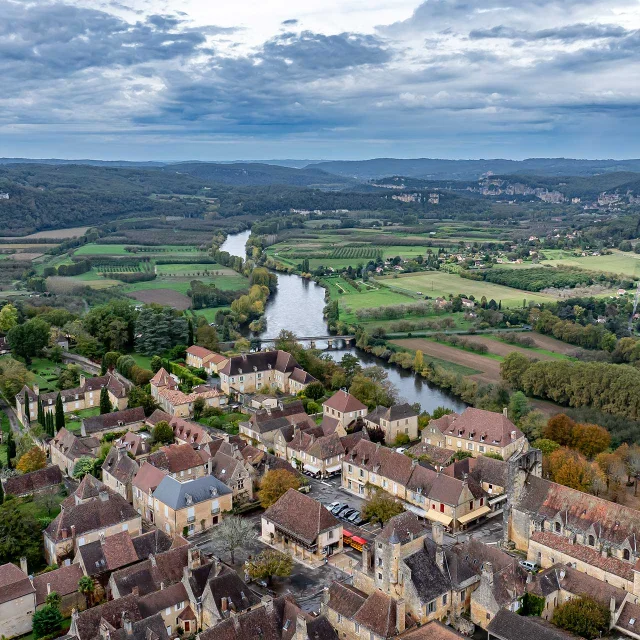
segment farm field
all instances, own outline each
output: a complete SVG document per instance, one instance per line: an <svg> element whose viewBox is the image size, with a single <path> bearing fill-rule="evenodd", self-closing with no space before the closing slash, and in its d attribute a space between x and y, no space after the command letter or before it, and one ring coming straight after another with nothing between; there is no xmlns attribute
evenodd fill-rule
<svg viewBox="0 0 640 640"><path fill-rule="evenodd" d="M125 247L135 246L135 242L130 244L98 244L90 243L78 248L73 254L78 255L125 255L133 257L137 256L141 257L157 255L164 257L179 256L177 255L191 257L198 254L207 255L196 249L191 249L187 246L175 245L143 246L137 246L138 252L125 251Z"/></svg>
<svg viewBox="0 0 640 640"><path fill-rule="evenodd" d="M505 342L501 340L495 335L486 335L484 336L464 336L468 341L473 343L486 345L492 355L498 356L502 359L513 352L520 353L528 357L542 360L551 359L566 359L566 355L545 348L534 338L536 345L535 347L523 347ZM521 334L532 337L528 332Z"/></svg>
<svg viewBox="0 0 640 640"><path fill-rule="evenodd" d="M213 308L204 308L206 309L193 310L193 313L197 316L201 316L205 318L208 323L214 323L216 315L219 311L230 310L230 307L217 307Z"/></svg>
<svg viewBox="0 0 640 640"><path fill-rule="evenodd" d="M191 299L187 296L174 290L165 288L140 290L129 293L129 296L137 300L146 304L159 304L169 306L179 310L185 310L189 308L191 304Z"/></svg>
<svg viewBox="0 0 640 640"><path fill-rule="evenodd" d="M171 276L191 277L205 273L215 273L222 276L228 276L239 275L234 270L215 263L211 264L200 263L198 264L183 264L176 263L172 264L159 264L155 266L157 275L165 274Z"/></svg>
<svg viewBox="0 0 640 640"><path fill-rule="evenodd" d="M573 256L570 252L558 251L548 251L542 252L551 259L540 263L546 265L555 265L574 266L589 270L600 272L607 272L626 275L632 278L640 279L640 255L632 253L614 250L613 255L595 256Z"/></svg>
<svg viewBox="0 0 640 640"><path fill-rule="evenodd" d="M415 295L419 291L431 297L447 297L451 294L455 295L459 294L472 295L478 300L484 295L489 300L493 299L497 302L502 301L502 307L521 307L524 300L539 303L549 302L555 300L554 296L547 294L530 292L513 288L481 281L475 281L462 278L457 275L438 271L431 271L397 277L383 277L376 280L382 282L394 290L402 291Z"/></svg>

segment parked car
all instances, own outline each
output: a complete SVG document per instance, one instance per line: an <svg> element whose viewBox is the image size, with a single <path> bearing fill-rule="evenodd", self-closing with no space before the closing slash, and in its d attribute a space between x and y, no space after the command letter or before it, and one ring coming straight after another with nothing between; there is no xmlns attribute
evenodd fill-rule
<svg viewBox="0 0 640 640"><path fill-rule="evenodd" d="M353 508L347 505L346 507L338 512L338 517L343 518L347 515L347 513L351 514L354 510Z"/></svg>
<svg viewBox="0 0 640 640"><path fill-rule="evenodd" d="M340 502L336 504L336 506L331 509L331 513L334 515L338 515L338 513L348 506L346 503Z"/></svg>
<svg viewBox="0 0 640 640"><path fill-rule="evenodd" d="M330 511L331 511L339 505L343 503L336 501L334 502L333 502L328 505L326 505L326 508Z"/></svg>
<svg viewBox="0 0 640 640"><path fill-rule="evenodd" d="M346 520L355 513L355 514L359 513L354 509L348 509L340 514L340 518L344 520Z"/></svg>
<svg viewBox="0 0 640 640"><path fill-rule="evenodd" d="M347 520L352 523L358 525L359 525L364 522L363 521L359 512L357 512L357 511L349 516L348 516Z"/></svg>
<svg viewBox="0 0 640 640"><path fill-rule="evenodd" d="M528 571L535 573L539 570L539 566L537 563L526 560L522 560L518 563Z"/></svg>

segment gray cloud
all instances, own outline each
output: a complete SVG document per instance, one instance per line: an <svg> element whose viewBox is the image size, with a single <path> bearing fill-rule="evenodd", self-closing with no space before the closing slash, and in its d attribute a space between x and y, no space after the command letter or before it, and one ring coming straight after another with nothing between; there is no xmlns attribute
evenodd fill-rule
<svg viewBox="0 0 640 640"><path fill-rule="evenodd" d="M565 42L600 39L623 38L633 33L620 26L607 24L589 24L579 23L559 27L530 31L499 25L486 29L472 30L469 34L470 39L474 40L491 39L504 39L529 41L552 40L557 40Z"/></svg>
<svg viewBox="0 0 640 640"><path fill-rule="evenodd" d="M300 22L296 19L288 19L281 22L281 25L286 26L294 26L298 24Z"/></svg>

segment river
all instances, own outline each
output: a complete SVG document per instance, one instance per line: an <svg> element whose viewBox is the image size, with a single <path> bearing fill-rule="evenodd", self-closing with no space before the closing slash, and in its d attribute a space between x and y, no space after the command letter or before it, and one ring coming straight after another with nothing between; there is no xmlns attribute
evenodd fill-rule
<svg viewBox="0 0 640 640"><path fill-rule="evenodd" d="M265 312L267 329L258 336L262 338L275 338L283 328L289 330L299 336L309 336L328 335L328 328L323 315L325 303L325 290L313 281L306 280L296 275L278 273L278 291L268 300ZM418 402L423 410L431 412L438 406L446 406L457 411L463 410L466 405L452 396L433 386L411 373L359 349L353 348L343 348L327 351L334 360L339 360L347 353L355 355L363 367L378 366L385 368L389 381L397 387L401 398L411 403ZM235 256L246 258L245 246L251 231L247 231L237 234L229 235L220 248Z"/></svg>

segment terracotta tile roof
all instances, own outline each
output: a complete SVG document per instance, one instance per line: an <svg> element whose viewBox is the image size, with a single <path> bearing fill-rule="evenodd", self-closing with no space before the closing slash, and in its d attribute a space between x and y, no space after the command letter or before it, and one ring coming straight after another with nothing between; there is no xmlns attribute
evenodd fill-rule
<svg viewBox="0 0 640 640"><path fill-rule="evenodd" d="M367 407L356 398L347 392L342 390L339 390L330 398L323 403L323 406L330 408L342 413L349 413L362 410L366 411Z"/></svg>
<svg viewBox="0 0 640 640"><path fill-rule="evenodd" d="M194 345L187 348L186 351L187 354L190 354L198 358L204 359L209 356L211 356L215 353L210 350L200 346Z"/></svg>
<svg viewBox="0 0 640 640"><path fill-rule="evenodd" d="M457 437L503 447L525 436L504 414L473 408L467 408L461 415L453 414L446 415L429 423L429 427L437 427L443 435Z"/></svg>
<svg viewBox="0 0 640 640"><path fill-rule="evenodd" d="M417 457L426 456L432 464L443 467L449 464L455 452L433 445L425 443L419 443L408 449L407 452Z"/></svg>
<svg viewBox="0 0 640 640"><path fill-rule="evenodd" d="M26 574L19 568L11 562L0 566L0 604L4 603L35 592L34 588Z"/></svg>
<svg viewBox="0 0 640 640"><path fill-rule="evenodd" d="M168 608L175 609L175 605L182 603L188 604L189 598L186 588L181 582L177 582L160 590L150 593L140 598L138 604L141 614L145 618L162 612Z"/></svg>
<svg viewBox="0 0 640 640"><path fill-rule="evenodd" d="M78 583L83 574L82 567L78 564L72 564L34 577L33 582L36 592L36 607L45 603L48 593L48 589L47 585L50 585L50 591L55 592L62 597L75 593L78 589Z"/></svg>
<svg viewBox="0 0 640 640"><path fill-rule="evenodd" d="M363 604L353 618L355 622L368 629L378 636L384 638L389 638L396 635L396 601L388 595L379 590L372 593Z"/></svg>
<svg viewBox="0 0 640 640"><path fill-rule="evenodd" d="M419 416L418 413L408 402L403 404L395 405L389 408L383 406L379 406L366 416L366 420L380 426L380 420L395 421Z"/></svg>
<svg viewBox="0 0 640 640"><path fill-rule="evenodd" d="M100 622L103 620L114 629L121 628L123 612L133 621L137 621L141 620L141 616L138 605L138 597L130 595L118 599L110 601L98 606L89 609L79 614L76 624L70 629L70 635L74 632L79 640L90 640L99 635Z"/></svg>
<svg viewBox="0 0 640 640"><path fill-rule="evenodd" d="M72 433L63 427L58 432L50 445L57 449L66 457L71 460L75 460L82 457L95 457L95 448L100 445L98 440L96 443L95 438L90 438L82 439L77 437ZM96 447L92 446L96 444Z"/></svg>
<svg viewBox="0 0 640 640"><path fill-rule="evenodd" d="M199 398L207 399L219 397L224 395L220 389L203 385L201 385L189 394L186 394L178 389L163 388L159 391L159 395L166 399L171 405L176 406L192 403Z"/></svg>
<svg viewBox="0 0 640 640"><path fill-rule="evenodd" d="M330 458L343 455L345 451L340 436L334 432L333 434L315 439L309 446L306 451L310 455L322 460L326 460Z"/></svg>
<svg viewBox="0 0 640 640"><path fill-rule="evenodd" d="M56 487L63 481L61 472L59 466L52 465L45 468L18 476L8 478L3 481L4 493L19 496L26 495L49 488Z"/></svg>
<svg viewBox="0 0 640 640"><path fill-rule="evenodd" d="M219 372L229 376L234 376L238 375L242 372L246 373L254 371L254 366L257 371L265 371L271 369L284 373L289 373L299 366L294 357L290 354L284 351L279 350L277 351L263 351L236 356L232 356L224 365Z"/></svg>
<svg viewBox="0 0 640 640"><path fill-rule="evenodd" d="M203 463L201 458L191 445L187 444L171 444L173 445L164 446L147 458L148 463L158 468L165 470L170 473L177 473L191 469L202 467Z"/></svg>
<svg viewBox="0 0 640 640"><path fill-rule="evenodd" d="M156 467L148 462L145 461L140 468L140 469L133 479L132 484L146 494L151 493L159 485L163 478L167 475L167 471Z"/></svg>
<svg viewBox="0 0 640 640"><path fill-rule="evenodd" d="M178 384L164 368L161 368L153 377L150 381L150 384L156 387L168 387L174 389L178 387Z"/></svg>
<svg viewBox="0 0 640 640"><path fill-rule="evenodd" d="M86 418L83 421L83 429L85 434L89 435L103 431L106 429L124 429L129 425L145 421L145 415L143 407L137 407Z"/></svg>
<svg viewBox="0 0 640 640"><path fill-rule="evenodd" d="M294 489L289 489L275 504L268 508L263 517L272 522L279 528L299 538L310 545L315 543L319 534L341 525L339 522L322 504Z"/></svg>
<svg viewBox="0 0 640 640"><path fill-rule="evenodd" d="M615 628L630 632L637 635L640 634L640 605L630 602L626 602L623 607L617 622L614 627Z"/></svg>
<svg viewBox="0 0 640 640"><path fill-rule="evenodd" d="M432 621L417 628L413 628L398 636L400 640L463 640L467 637L460 634L453 629L437 621Z"/></svg>
<svg viewBox="0 0 640 640"><path fill-rule="evenodd" d="M242 461L219 451L212 459L211 475L215 477L226 484L235 476L240 476L248 474Z"/></svg>
<svg viewBox="0 0 640 640"><path fill-rule="evenodd" d="M351 585L341 583L336 581L329 586L328 593L328 606L345 618L352 619L367 599L367 594Z"/></svg>
<svg viewBox="0 0 640 640"><path fill-rule="evenodd" d="M149 452L151 447L151 439L150 434L146 433L143 434L134 432L128 432L116 441L116 446L122 446L136 458Z"/></svg>
<svg viewBox="0 0 640 640"><path fill-rule="evenodd" d="M612 556L603 557L601 553L595 549L590 547L577 544L572 544L568 539L563 536L546 531L537 531L530 535L530 540L536 542L549 548L563 553L570 557L581 561L610 573L614 574L632 582L634 578L634 565Z"/></svg>
<svg viewBox="0 0 640 640"><path fill-rule="evenodd" d="M398 483L406 487L412 472L412 460L408 457L382 445L362 439L356 445L345 459L348 462Z"/></svg>
<svg viewBox="0 0 640 640"><path fill-rule="evenodd" d="M76 536L124 523L140 517L130 504L118 494L107 489L100 497L77 505L63 508L61 512L49 525L45 531L47 536L55 542L65 539L65 530L69 539L74 526Z"/></svg>
<svg viewBox="0 0 640 640"><path fill-rule="evenodd" d="M300 367L295 367L291 373L290 379L301 384L310 384L317 381L317 379Z"/></svg>

